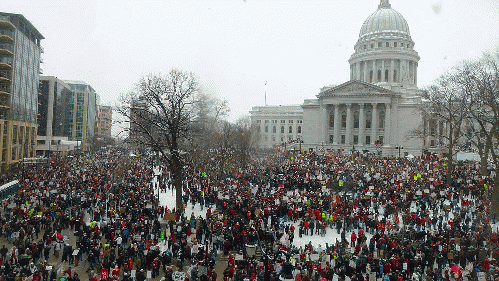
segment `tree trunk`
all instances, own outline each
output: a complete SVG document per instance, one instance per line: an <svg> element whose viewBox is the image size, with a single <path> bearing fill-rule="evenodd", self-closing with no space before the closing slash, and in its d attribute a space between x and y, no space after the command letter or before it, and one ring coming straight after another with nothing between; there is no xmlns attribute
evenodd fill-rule
<svg viewBox="0 0 499 281"><path fill-rule="evenodd" d="M180 213L184 211L183 208L182 190L183 188L182 183L183 179L182 170L182 166L179 157L178 157L175 152L172 156L172 168L174 176L174 183L176 191L176 211Z"/></svg>

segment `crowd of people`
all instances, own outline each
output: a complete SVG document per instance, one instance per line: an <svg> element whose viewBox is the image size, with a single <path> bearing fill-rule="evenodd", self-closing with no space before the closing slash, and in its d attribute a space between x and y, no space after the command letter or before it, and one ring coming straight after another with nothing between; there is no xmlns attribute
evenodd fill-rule
<svg viewBox="0 0 499 281"><path fill-rule="evenodd" d="M482 175L476 162L454 164L451 178L447 178L448 167L446 160L433 157L413 159L384 159L356 154L344 156L340 153L293 153L277 151L266 155L254 155L247 167L215 167L209 163L198 166L185 162L183 194L184 210L176 210L174 206L162 206L155 189L171 193L172 179L167 165L157 166L147 154L132 156L127 151L113 150L55 158L48 166L27 166L15 174L3 175L2 184L14 179L20 180L20 191L3 201L1 212L0 280L56 280L59 276L71 280L175 280L187 278L191 280L414 280L454 280L498 277L499 268L495 262L499 255L496 251L497 239L490 220L490 193L493 188L494 170ZM194 213L187 206L203 207L203 214ZM318 239L326 242L320 245L314 242Z"/></svg>

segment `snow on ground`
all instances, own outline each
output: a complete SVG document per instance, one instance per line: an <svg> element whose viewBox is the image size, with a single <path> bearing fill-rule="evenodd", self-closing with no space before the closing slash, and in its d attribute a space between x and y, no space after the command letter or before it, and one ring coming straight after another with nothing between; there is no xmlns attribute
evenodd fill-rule
<svg viewBox="0 0 499 281"><path fill-rule="evenodd" d="M325 249L326 243L330 245L335 243L336 241L341 241L341 235L336 229L326 228L326 234L323 236L315 234L313 235L304 235L299 238L299 220L295 223L291 222L284 222L284 224L295 225L295 232L293 244L297 247L300 247L310 243L312 244L314 248L321 248ZM176 197L175 190L168 188L165 193L160 191L159 195L160 205L164 207L167 206L170 210L174 208L176 204ZM200 204L198 203L194 205L188 201L185 211L187 217L190 217L192 213L197 217L206 218L206 207L202 208ZM454 215L453 212L446 212L438 206L437 209L437 213L439 216L443 216L447 215L448 219L454 219ZM421 210L415 200L411 203L410 212L417 213ZM354 229L346 233L346 239L350 242L350 236L353 231L358 235L358 229ZM157 180L154 176L153 185L155 194L158 194ZM399 227L404 227L403 215L399 213L400 222ZM378 208L380 220L384 215L384 208ZM499 223L491 225L493 230L499 231ZM364 230L368 241L372 238L371 234ZM448 200L445 200L444 205L450 205L453 203ZM387 217L387 220L393 222L394 217ZM461 207L461 201L459 200L456 207ZM433 212L429 212L430 217L433 217L434 213ZM437 231L431 227L427 231ZM217 207L213 205L211 207L213 211ZM471 198L462 198L466 200L471 200ZM156 174L160 173L156 170L154 170Z"/></svg>

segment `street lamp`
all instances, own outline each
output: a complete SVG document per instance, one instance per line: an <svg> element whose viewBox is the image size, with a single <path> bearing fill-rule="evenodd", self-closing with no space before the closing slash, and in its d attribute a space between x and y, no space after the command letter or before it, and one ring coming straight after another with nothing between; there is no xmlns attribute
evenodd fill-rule
<svg viewBox="0 0 499 281"><path fill-rule="evenodd" d="M398 149L398 155L400 159L401 156L401 149L403 149L403 147L402 146L398 146L394 148Z"/></svg>

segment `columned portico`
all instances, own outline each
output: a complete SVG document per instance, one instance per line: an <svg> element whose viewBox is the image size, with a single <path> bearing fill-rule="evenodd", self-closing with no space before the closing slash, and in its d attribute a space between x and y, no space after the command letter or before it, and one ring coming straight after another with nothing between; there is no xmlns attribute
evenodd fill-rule
<svg viewBox="0 0 499 281"><path fill-rule="evenodd" d="M383 135L384 146L389 146L392 142L392 134L391 130L392 124L392 107L389 101L383 102L374 101L370 102L343 101L339 100L329 104L326 100L321 106L320 115L323 122L320 126L323 134L319 141L325 140L325 143L329 143L337 148L352 145L364 147L374 145L375 141L380 139ZM333 138L331 143L329 134L332 134ZM333 125L331 122L330 117L334 118ZM367 138L369 143L365 143ZM367 122L369 117L370 122Z"/></svg>

